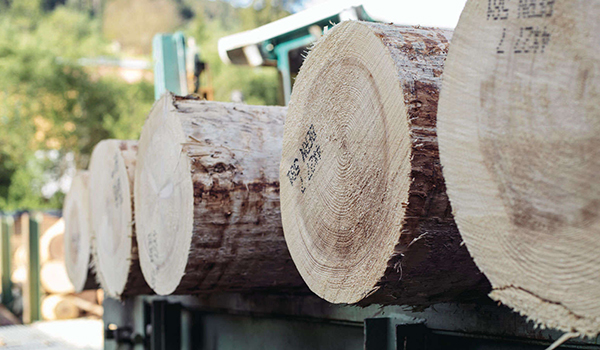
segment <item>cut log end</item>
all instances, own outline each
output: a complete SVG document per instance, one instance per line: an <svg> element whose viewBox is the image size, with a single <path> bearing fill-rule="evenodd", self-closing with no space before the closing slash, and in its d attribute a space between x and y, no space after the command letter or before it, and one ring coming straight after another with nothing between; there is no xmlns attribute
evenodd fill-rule
<svg viewBox="0 0 600 350"><path fill-rule="evenodd" d="M464 248L460 248L460 237L450 214L439 163L435 130L435 117L440 78L451 32L443 30L375 24L347 21L335 27L316 44L305 61L295 84L286 121L280 174L282 219L289 250L300 273L314 293L333 303L426 304L452 297L478 284L482 279ZM467 267L452 279L439 277L461 264ZM438 261L456 259L443 269L430 262L434 254L439 254Z"/></svg>
<svg viewBox="0 0 600 350"><path fill-rule="evenodd" d="M73 300L71 296L57 295L51 295L44 298L41 304L41 309L42 317L46 320L59 320L72 319L78 317L80 313L80 310L76 303Z"/></svg>
<svg viewBox="0 0 600 350"><path fill-rule="evenodd" d="M94 240L92 250L96 273L102 287L108 295L118 298L127 293L132 289L136 289L135 294L140 294L146 285L139 271L136 246L132 204L133 183L138 141L104 140L97 145L92 154L90 168L90 180L93 185L90 189L91 224ZM140 282L135 286L130 284L135 281ZM136 273L141 276L130 276Z"/></svg>
<svg viewBox="0 0 600 350"><path fill-rule="evenodd" d="M494 290L491 296L546 326L593 335L600 333L600 266L600 189L598 185L600 133L598 90L600 83L600 45L598 39L600 3L587 1L540 1L534 6L520 2L498 2L496 7L483 0L472 0L467 3L456 31L445 72L439 115L440 153L449 194L461 234L476 263L489 279Z"/></svg>
<svg viewBox="0 0 600 350"><path fill-rule="evenodd" d="M65 264L61 261L50 261L43 264L40 271L40 281L43 288L47 293L60 294L66 294L75 292L74 286L71 282L67 272Z"/></svg>
<svg viewBox="0 0 600 350"><path fill-rule="evenodd" d="M91 238L91 233L89 213L88 172L79 172L73 179L71 187L65 199L63 210L63 215L65 223L64 243L65 263L69 278L74 287L75 291L81 292L87 284L90 267L91 254L90 250Z"/></svg>
<svg viewBox="0 0 600 350"><path fill-rule="evenodd" d="M179 119L170 115L174 107L174 95L165 95L154 106L144 126L143 133L139 143L140 152L147 156L140 156L137 164L135 188L137 228L140 262L143 273L150 287L159 295L171 294L178 286L184 273L191 244L194 211L193 200L193 190L190 161L183 151L183 144L194 141L185 138Z"/></svg>
<svg viewBox="0 0 600 350"><path fill-rule="evenodd" d="M286 123L280 176L281 180L282 215L285 235L292 257L305 280L314 292L330 302L357 303L372 291L383 274L397 242L404 217L402 203L408 200L410 165L410 138L408 124L404 117L406 106L398 96L403 96L397 77L389 72L395 72L394 62L384 44L367 25L344 23L335 28L327 37L312 50L295 85ZM380 217L375 228L370 222L374 216ZM369 137L370 133L382 136L374 138ZM382 234L372 234L376 230Z"/></svg>

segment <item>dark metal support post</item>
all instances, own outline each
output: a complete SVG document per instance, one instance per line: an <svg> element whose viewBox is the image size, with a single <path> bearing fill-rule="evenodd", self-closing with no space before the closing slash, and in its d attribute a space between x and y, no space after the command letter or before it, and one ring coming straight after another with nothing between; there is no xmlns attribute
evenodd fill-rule
<svg viewBox="0 0 600 350"><path fill-rule="evenodd" d="M39 244L40 233L41 215L40 213L30 213L29 222L29 233L28 240L29 262L28 284L29 292L29 321L33 322L41 320L41 305L40 300L41 296L40 277L40 267Z"/></svg>
<svg viewBox="0 0 600 350"><path fill-rule="evenodd" d="M1 280L2 289L1 300L2 304L6 306L7 308L12 309L13 296L12 293L11 268L11 250L10 239L13 233L14 225L14 221L12 216L2 216L1 239L0 238L1 249Z"/></svg>

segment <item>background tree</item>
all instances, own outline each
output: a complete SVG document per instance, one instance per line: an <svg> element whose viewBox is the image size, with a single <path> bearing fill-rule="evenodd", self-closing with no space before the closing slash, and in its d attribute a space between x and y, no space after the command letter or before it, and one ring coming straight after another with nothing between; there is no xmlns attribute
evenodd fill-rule
<svg viewBox="0 0 600 350"><path fill-rule="evenodd" d="M85 168L92 150L96 143L105 138L136 139L154 100L152 83L146 81L130 84L115 77L100 76L76 62L83 57L91 58L101 56L151 58L151 40L156 33L183 30L188 36L196 39L203 60L207 62L216 100L229 102L233 91L240 91L248 104L274 105L280 103L278 74L275 68L254 68L224 65L218 56L217 41L221 37L265 24L286 16L303 4L303 0L235 0L229 1L191 0L0 0L0 111L0 211L21 209L60 208L75 165L79 168Z"/></svg>

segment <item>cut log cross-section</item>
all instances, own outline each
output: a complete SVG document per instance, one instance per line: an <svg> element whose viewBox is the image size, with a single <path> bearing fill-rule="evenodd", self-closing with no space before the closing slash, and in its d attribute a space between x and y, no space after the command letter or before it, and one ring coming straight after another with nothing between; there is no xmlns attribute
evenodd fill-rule
<svg viewBox="0 0 600 350"><path fill-rule="evenodd" d="M600 331L600 157L600 2L583 0L499 1L473 0L468 2L457 27L445 72L439 111L439 132L440 154L449 195L460 232L475 261L491 282L493 289L490 296L546 326L593 335Z"/></svg>
<svg viewBox="0 0 600 350"><path fill-rule="evenodd" d="M75 292L74 287L68 275L64 261L48 261L41 266L40 273L40 279L41 285L46 293L57 294L66 294Z"/></svg>
<svg viewBox="0 0 600 350"><path fill-rule="evenodd" d="M91 265L91 231L89 217L89 205L88 176L88 172L79 172L74 177L69 191L65 199L63 209L63 216L65 224L64 243L65 264L68 276L76 292L79 292L86 289L94 289L98 287Z"/></svg>
<svg viewBox="0 0 600 350"><path fill-rule="evenodd" d="M64 233L65 227L63 218L55 223L47 230L43 234L40 240L40 258L42 263L53 260L64 260Z"/></svg>
<svg viewBox="0 0 600 350"><path fill-rule="evenodd" d="M148 282L157 294L182 293L198 293L214 291L240 291L272 290L294 292L307 290L287 251L280 220L278 172L285 108L254 106L200 101L166 94L155 104L143 128L139 144L135 186L135 204L137 233L142 271Z"/></svg>
<svg viewBox="0 0 600 350"><path fill-rule="evenodd" d="M289 250L301 274L313 292L332 303L427 305L437 302L468 299L483 295L490 285L478 270L464 247L452 216L440 167L436 134L436 111L443 67L452 31L349 21L333 27L311 50L296 80L286 121L280 174L282 219Z"/></svg>
<svg viewBox="0 0 600 350"><path fill-rule="evenodd" d="M92 249L95 270L102 287L108 295L117 298L130 295L150 294L151 290L145 281L139 265L137 242L135 238L135 227L133 217L133 185L137 151L137 141L105 140L95 146L90 163L90 194L91 222L93 241Z"/></svg>
<svg viewBox="0 0 600 350"><path fill-rule="evenodd" d="M72 319L78 317L80 313L80 310L76 303L73 300L71 296L57 295L51 295L44 298L41 304L41 311L42 317L46 320L57 320Z"/></svg>

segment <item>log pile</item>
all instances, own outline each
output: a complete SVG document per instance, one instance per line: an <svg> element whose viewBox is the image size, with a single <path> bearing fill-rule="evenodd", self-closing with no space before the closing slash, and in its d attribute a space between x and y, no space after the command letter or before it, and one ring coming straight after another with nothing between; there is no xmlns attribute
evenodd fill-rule
<svg viewBox="0 0 600 350"><path fill-rule="evenodd" d="M600 107L598 96L600 81L600 43L598 39L600 4L594 1L497 1L493 7L485 0L472 0L467 3L455 33L446 68L439 112L440 154L449 195L461 235L478 266L492 283L491 298L502 302L545 326L592 335L600 331L600 190L598 183L600 132ZM475 58L478 64L469 64Z"/></svg>
<svg viewBox="0 0 600 350"><path fill-rule="evenodd" d="M332 28L311 50L296 81L289 108L210 102L167 94L155 103L144 125L139 142L110 140L99 143L92 156L89 185L83 175L76 178L65 202L67 272L78 291L89 281L90 245L98 278L108 295L119 298L139 294L188 294L234 292L314 293L333 303L427 306L438 302L477 301L487 294L544 325L595 336L600 330L600 274L598 268L600 188L595 182L600 163L596 146L600 145L597 94L600 47L595 36L600 5L581 0L567 2L539 1L533 7L520 2L469 0L456 33L440 29L347 21Z"/></svg>

